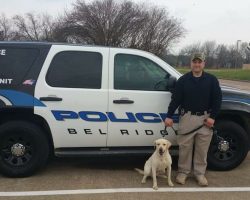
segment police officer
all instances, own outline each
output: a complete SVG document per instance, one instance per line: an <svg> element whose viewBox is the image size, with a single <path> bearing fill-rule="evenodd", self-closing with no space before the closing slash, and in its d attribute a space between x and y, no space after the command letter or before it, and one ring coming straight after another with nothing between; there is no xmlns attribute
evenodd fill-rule
<svg viewBox="0 0 250 200"><path fill-rule="evenodd" d="M185 184L186 178L191 172L193 163L193 173L197 181L200 186L207 186L208 182L205 176L205 173L207 165L207 153L212 137L212 128L215 122L215 118L220 109L222 97L221 90L219 83L216 77L208 73L204 72L205 61L205 57L203 53L196 53L192 56L191 63L191 71L183 75L177 82L175 90L173 93L171 101L168 108L168 113L165 122L165 126L172 126L173 124L172 116L177 108L179 107L180 117L178 130L177 141L179 148L178 173L175 181L180 184ZM202 127L193 132L197 127ZM204 126L200 125L204 124Z"/></svg>

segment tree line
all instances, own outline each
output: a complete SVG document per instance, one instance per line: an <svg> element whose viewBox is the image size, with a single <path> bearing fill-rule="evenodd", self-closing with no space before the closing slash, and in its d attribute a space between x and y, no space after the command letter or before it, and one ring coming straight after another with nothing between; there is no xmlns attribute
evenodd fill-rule
<svg viewBox="0 0 250 200"><path fill-rule="evenodd" d="M206 67L217 68L241 68L244 63L250 63L250 52L248 48L248 44L244 42L239 45L232 45L218 44L214 41L197 42L182 48L178 54L171 54L171 50L180 39L185 36L186 32L181 20L170 15L167 9L147 4L146 1L143 3L136 3L129 0L96 0L89 2L82 0L76 0L71 9L64 11L57 17L43 13L29 13L7 17L3 12L0 16L0 41L37 41L60 42L108 46L134 48L144 50L152 53L166 60L170 65L180 67L185 67L190 65L191 55L195 52L204 52L206 56Z"/></svg>
<svg viewBox="0 0 250 200"><path fill-rule="evenodd" d="M170 15L166 9L155 6L147 6L146 3L137 3L127 0L120 1L110 0L95 0L88 3L83 0L76 0L71 9L65 11L58 17L54 17L49 14L39 13L27 13L23 15L16 15L11 17L7 17L3 13L0 17L0 40L5 41L37 41L60 42L77 43L84 44L134 48L145 50L160 56L165 55L178 40L184 36L185 30L180 20Z"/></svg>
<svg viewBox="0 0 250 200"><path fill-rule="evenodd" d="M164 55L164 59L171 65L179 67L185 67L190 66L191 55L195 52L203 52L206 57L206 68L242 68L243 64L250 63L250 47L249 49L250 44L244 42L233 45L218 44L214 41L206 41L202 43L199 42L188 45L182 48L178 54L179 55L167 54L169 55Z"/></svg>

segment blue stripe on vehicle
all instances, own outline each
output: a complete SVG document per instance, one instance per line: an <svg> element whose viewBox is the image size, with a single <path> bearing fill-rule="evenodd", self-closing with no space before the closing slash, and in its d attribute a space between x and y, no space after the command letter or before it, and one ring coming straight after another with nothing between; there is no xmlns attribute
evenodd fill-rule
<svg viewBox="0 0 250 200"><path fill-rule="evenodd" d="M173 121L174 123L178 123L179 121L179 115L178 114L174 114L173 117Z"/></svg>
<svg viewBox="0 0 250 200"><path fill-rule="evenodd" d="M33 96L23 92L20 92L12 90L0 90L0 95L5 97L6 98L14 105L11 106L18 106L31 107L35 106L44 107L47 106L44 104L39 100L33 97Z"/></svg>
<svg viewBox="0 0 250 200"><path fill-rule="evenodd" d="M250 99L246 98L232 97L227 97L223 98L223 100L230 101L237 101L245 103L250 104Z"/></svg>
<svg viewBox="0 0 250 200"><path fill-rule="evenodd" d="M179 121L179 115L178 114L174 114L172 117L174 123L178 123ZM167 115L167 113L160 113L160 115L163 121L166 119Z"/></svg>

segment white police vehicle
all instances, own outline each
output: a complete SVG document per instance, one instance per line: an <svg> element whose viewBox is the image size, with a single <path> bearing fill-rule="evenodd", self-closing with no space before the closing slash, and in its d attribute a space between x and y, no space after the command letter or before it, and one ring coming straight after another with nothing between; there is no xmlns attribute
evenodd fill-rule
<svg viewBox="0 0 250 200"><path fill-rule="evenodd" d="M45 164L50 154L54 154L61 157L66 156L78 156L112 154L147 154L153 151L152 145L154 140L163 136L164 126L164 121L171 96L171 91L181 74L162 60L154 55L140 50L94 46L87 46L45 43L11 42L0 42L0 163L0 172L7 176L18 177L31 175ZM220 114L216 120L216 125L219 135L223 136L224 141L211 143L208 158L209 167L218 170L227 170L238 166L244 159L249 149L250 119L250 93L223 87L223 102ZM172 153L177 151L176 137L173 131L169 130L166 138L172 142ZM176 130L178 126L178 116L176 113L174 120Z"/></svg>

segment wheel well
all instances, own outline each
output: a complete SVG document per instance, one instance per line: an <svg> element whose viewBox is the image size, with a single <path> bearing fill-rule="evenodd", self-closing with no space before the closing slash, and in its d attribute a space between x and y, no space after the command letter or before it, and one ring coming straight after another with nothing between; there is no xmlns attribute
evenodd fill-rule
<svg viewBox="0 0 250 200"><path fill-rule="evenodd" d="M245 130L248 135L249 140L250 142L250 113L243 112L239 111L224 111L220 113L216 119L216 121L219 120L227 120L232 121L238 124ZM250 143L249 146L250 148Z"/></svg>
<svg viewBox="0 0 250 200"><path fill-rule="evenodd" d="M11 110L5 110L1 111L0 120L0 125L5 123L9 121L20 120L21 120L33 123L40 127L43 130L47 137L49 144L50 149L50 153L54 154L54 145L52 136L50 128L46 120L40 116L34 114L33 111L34 110L26 109L15 109Z"/></svg>

